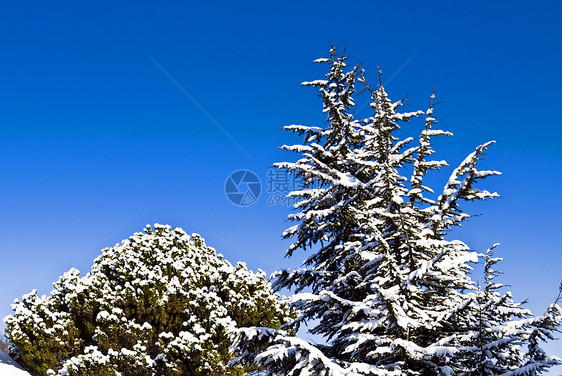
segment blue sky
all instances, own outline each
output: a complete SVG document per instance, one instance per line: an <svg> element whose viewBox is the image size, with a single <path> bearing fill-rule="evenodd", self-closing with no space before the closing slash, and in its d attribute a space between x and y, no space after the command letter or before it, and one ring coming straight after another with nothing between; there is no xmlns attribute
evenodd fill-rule
<svg viewBox="0 0 562 376"><path fill-rule="evenodd" d="M456 165L479 144L491 139L497 140L482 166L503 171L503 176L490 178L485 187L499 192L504 198L466 208L480 215L454 234L479 252L498 241L497 255L506 258L501 266L517 300L530 299L529 307L539 314L554 297L562 275L562 253L559 245L562 175L561 122L557 114L561 101L562 31L560 2L491 2L401 1L389 3L361 1L345 4L341 1L293 2L270 1L224 2L47 2L4 2L0 27L0 155L2 162L0 181L0 317L10 313L10 301L35 288L47 294L51 283L72 266L86 273L102 247L111 246L152 222L165 223L199 233L231 261L245 260L252 269L262 268L268 272L299 263L305 256L301 253L289 260L283 258L287 243L280 240L289 208L268 205L266 191L253 207L235 207L224 195L224 184L231 171L250 168L266 183L268 168L275 162L296 158L277 146L301 141L282 131L282 126L295 123L314 125L324 122L316 92L298 85L302 81L320 78L325 72L311 60L327 55L331 42L362 62L373 80L378 62L389 82L386 89L395 100L408 95L406 110L425 109L432 86L436 84L440 103L436 111L440 126L456 135L438 142L438 156ZM201 108L241 145L246 154L225 135ZM187 93L188 97L152 61L156 61ZM561 342L547 348L562 357ZM434 179L442 186L450 169Z"/></svg>

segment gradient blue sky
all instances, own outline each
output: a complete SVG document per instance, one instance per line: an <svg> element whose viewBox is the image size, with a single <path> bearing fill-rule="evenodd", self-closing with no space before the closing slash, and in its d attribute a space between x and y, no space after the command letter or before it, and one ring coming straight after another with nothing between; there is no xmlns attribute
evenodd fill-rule
<svg viewBox="0 0 562 376"><path fill-rule="evenodd" d="M559 243L562 175L561 122L557 112L561 103L562 65L562 1L460 2L441 1L351 2L332 1L300 2L277 1L145 2L49 2L3 2L0 29L0 160L0 317L9 314L11 301L34 288L46 294L59 275L73 266L86 273L101 248L111 246L152 222L165 223L199 233L231 261L245 260L251 269L261 268L269 272L301 262L302 252L289 261L283 257L287 243L280 240L289 208L267 206L265 194L254 206L242 208L231 205L224 194L224 181L236 169L253 169L265 183L267 170L274 162L296 158L276 147L301 140L280 130L292 122L314 125L324 121L315 91L298 86L301 81L321 78L325 71L310 61L327 54L330 43L346 48L347 53L361 60L372 79L378 62L388 80L387 91L396 100L409 94L407 110L424 109L434 83L441 103L435 111L441 127L456 135L438 142L439 156L456 165L481 142L498 140L482 165L505 173L488 180L485 188L498 191L504 198L467 207L471 213L483 213L454 234L479 252L496 242L502 243L496 254L506 259L501 266L517 300L530 299L529 307L539 314L554 297L562 276L562 255ZM246 156L149 58L156 60L252 157ZM553 353L562 357L562 342L548 347ZM450 169L434 179L440 187L446 181Z"/></svg>

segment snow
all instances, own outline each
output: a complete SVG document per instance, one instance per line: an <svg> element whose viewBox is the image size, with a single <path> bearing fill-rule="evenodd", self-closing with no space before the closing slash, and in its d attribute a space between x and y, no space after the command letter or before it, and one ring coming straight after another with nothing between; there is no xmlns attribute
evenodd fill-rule
<svg viewBox="0 0 562 376"><path fill-rule="evenodd" d="M6 354L2 351L0 351L0 375L5 376L29 376L30 374L25 371Z"/></svg>

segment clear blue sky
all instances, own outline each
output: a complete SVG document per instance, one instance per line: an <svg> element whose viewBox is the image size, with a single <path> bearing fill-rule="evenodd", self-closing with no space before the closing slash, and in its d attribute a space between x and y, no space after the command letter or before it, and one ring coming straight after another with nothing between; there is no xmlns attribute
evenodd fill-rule
<svg viewBox="0 0 562 376"><path fill-rule="evenodd" d="M496 254L505 258L501 266L517 300L530 299L529 307L539 314L554 297L562 275L562 254L559 239L562 208L559 189L562 185L561 121L557 114L562 98L562 43L561 2L471 2L357 1L350 4L338 1L294 2L280 1L212 2L31 2L3 2L0 29L0 153L2 164L0 179L0 317L10 313L9 303L34 288L48 294L51 283L72 266L86 273L101 248L111 246L152 222L165 223L199 233L231 261L245 260L252 269L261 268L268 272L303 260L302 252L289 261L283 257L287 243L280 240L288 208L268 206L265 193L255 205L243 208L232 205L224 195L224 181L233 170L251 169L265 182L268 169L274 162L295 158L276 147L301 140L280 130L285 125L296 123L315 125L324 121L315 91L298 86L301 81L320 78L324 71L310 61L327 54L330 43L346 48L347 53L360 59L373 79L378 61L388 80L387 91L397 100L409 93L407 109L425 108L434 83L441 101L436 112L441 127L456 135L438 142L439 156L456 165L481 142L498 140L482 165L505 173L484 184L504 197L481 205L467 206L472 213L482 213L455 234L479 252L496 242L502 243ZM252 157L246 156L150 59L154 59ZM549 350L562 357L561 340ZM445 173L435 179L441 186L447 178Z"/></svg>

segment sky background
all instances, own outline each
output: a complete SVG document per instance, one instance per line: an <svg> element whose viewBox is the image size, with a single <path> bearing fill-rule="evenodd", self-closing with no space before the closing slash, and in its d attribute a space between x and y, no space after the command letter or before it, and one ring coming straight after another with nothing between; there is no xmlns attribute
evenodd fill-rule
<svg viewBox="0 0 562 376"><path fill-rule="evenodd" d="M371 80L376 79L376 65L381 64L388 94L396 100L408 95L406 110L426 109L432 87L436 84L439 103L435 113L441 128L455 133L455 137L438 140L436 158L446 158L452 167L434 175L437 188L444 185L452 168L483 141L497 140L481 166L502 171L504 175L487 179L483 187L500 192L502 199L464 206L471 213L480 214L452 234L480 252L498 241L497 256L504 257L502 282L509 284L517 300L530 299L528 307L538 314L555 298L562 275L560 236L562 161L560 108L562 51L561 1L520 2L378 1L339 1L153 2L59 2L2 2L0 29L0 318L10 313L10 302L33 289L48 294L52 282L72 266L86 273L102 248L113 245L152 223L166 223L201 235L231 262L245 261L251 269L274 270L298 265L306 256L300 251L291 260L283 257L288 243L280 240L290 209L282 205L268 206L267 173L273 163L297 157L277 147L302 141L281 129L288 124L322 125L324 118L316 91L299 85L302 81L322 78L326 68L311 61L328 54L330 43L345 49L347 54L362 62ZM232 205L224 194L224 184L231 171L249 168L261 178L264 192L256 204L245 208ZM552 353L562 357L562 341L546 347ZM422 125L415 122L405 133L416 137Z"/></svg>

